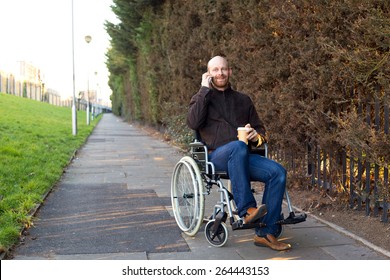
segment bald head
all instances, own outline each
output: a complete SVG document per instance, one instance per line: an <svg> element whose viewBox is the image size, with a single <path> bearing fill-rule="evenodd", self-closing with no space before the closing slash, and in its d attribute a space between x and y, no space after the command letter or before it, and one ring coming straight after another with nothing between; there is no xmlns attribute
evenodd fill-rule
<svg viewBox="0 0 390 280"><path fill-rule="evenodd" d="M228 62L226 58L221 56L216 56L212 58L211 58L208 63L208 65L207 66L209 70L210 68L211 67L215 65L225 65L228 69Z"/></svg>
<svg viewBox="0 0 390 280"><path fill-rule="evenodd" d="M229 67L227 59L221 56L214 56L208 63L208 72L213 78L213 86L217 89L222 91L226 89L229 85L229 79L231 75L232 71Z"/></svg>

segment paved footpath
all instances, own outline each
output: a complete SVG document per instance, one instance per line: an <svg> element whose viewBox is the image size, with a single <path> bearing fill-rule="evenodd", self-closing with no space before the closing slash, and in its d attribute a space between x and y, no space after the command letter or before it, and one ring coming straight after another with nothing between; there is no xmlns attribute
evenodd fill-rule
<svg viewBox="0 0 390 280"><path fill-rule="evenodd" d="M285 227L282 238L292 244L293 249L286 252L278 252L253 245L253 230L232 231L229 226L229 240L224 247L216 248L209 245L201 229L195 237L188 237L180 232L172 215L170 203L170 180L174 165L183 155L181 151L110 114L105 114L86 143L78 152L75 158L65 171L62 179L49 195L37 213L35 222L24 241L13 253L14 259L23 260L55 259L92 260L104 259L113 260L197 260L208 259L212 260L279 259L308 260L359 260L363 259L380 260L390 259L390 252L374 247L362 240L358 240L352 235L341 229L337 229L309 215L306 222ZM216 201L213 193L206 197L206 214Z"/></svg>

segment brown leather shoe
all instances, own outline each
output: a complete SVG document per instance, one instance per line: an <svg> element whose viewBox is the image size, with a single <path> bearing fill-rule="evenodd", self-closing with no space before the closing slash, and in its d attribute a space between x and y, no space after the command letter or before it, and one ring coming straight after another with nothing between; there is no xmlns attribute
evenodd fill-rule
<svg viewBox="0 0 390 280"><path fill-rule="evenodd" d="M248 208L246 216L243 218L245 224L253 223L254 222L267 214L267 209L265 204L263 204L258 207L259 208L253 208L255 207Z"/></svg>
<svg viewBox="0 0 390 280"><path fill-rule="evenodd" d="M273 235L269 234L268 234L264 237L262 237L255 235L254 239L254 243L256 246L260 246L264 247L266 246L274 250L279 251L287 250L292 248L290 244L281 242L276 239Z"/></svg>

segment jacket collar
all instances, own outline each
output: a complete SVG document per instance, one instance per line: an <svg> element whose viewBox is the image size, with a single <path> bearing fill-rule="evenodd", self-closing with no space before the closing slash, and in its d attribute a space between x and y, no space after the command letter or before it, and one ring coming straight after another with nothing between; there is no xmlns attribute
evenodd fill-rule
<svg viewBox="0 0 390 280"><path fill-rule="evenodd" d="M233 91L230 82L225 90L219 90L215 88L212 89L216 92L222 93L225 93Z"/></svg>

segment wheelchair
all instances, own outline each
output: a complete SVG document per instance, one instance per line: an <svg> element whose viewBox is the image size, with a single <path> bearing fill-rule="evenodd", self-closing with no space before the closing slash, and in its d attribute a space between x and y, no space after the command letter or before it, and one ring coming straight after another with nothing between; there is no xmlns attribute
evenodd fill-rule
<svg viewBox="0 0 390 280"><path fill-rule="evenodd" d="M224 187L223 179L228 180L226 172L216 171L212 162L208 161L208 151L207 146L196 138L190 145L190 155L181 158L174 168L171 180L171 200L174 216L179 229L189 236L195 236L203 224L205 223L204 233L207 240L213 247L221 247L225 245L228 239L229 232L226 223L228 218L233 231L265 226L265 224L259 223L255 223L245 224L242 218L237 215L237 211L229 180L228 187ZM284 225L300 223L305 221L307 216L305 213L298 215L293 211L288 193L286 188L285 195L287 202L289 215L286 219L281 212L281 218L278 222L282 229L276 237L280 236ZM205 196L211 193L213 186L216 186L219 194L219 199L214 207L213 212L209 218L204 217L205 207ZM268 147L266 143L263 146L262 155L268 158Z"/></svg>

